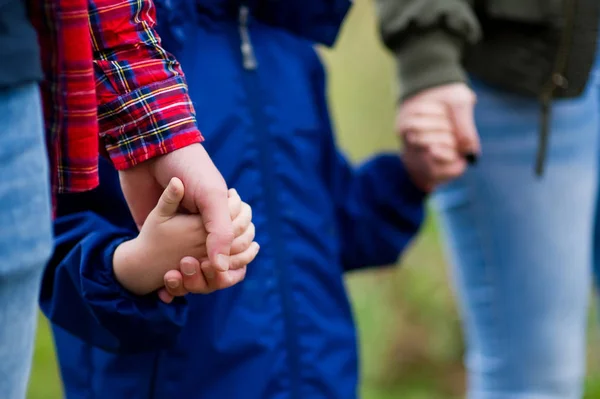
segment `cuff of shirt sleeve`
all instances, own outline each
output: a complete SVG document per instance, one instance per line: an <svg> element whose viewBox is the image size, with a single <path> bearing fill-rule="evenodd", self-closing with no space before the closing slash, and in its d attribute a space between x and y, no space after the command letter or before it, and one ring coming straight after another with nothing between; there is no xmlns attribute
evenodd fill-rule
<svg viewBox="0 0 600 399"><path fill-rule="evenodd" d="M119 284L113 272L112 261L114 252L119 245L130 238L118 239L109 245L104 252L104 260L101 267L96 263L93 269L82 267L81 273L83 296L102 326L112 333L117 339L120 352L136 352L166 348L173 345L179 333L185 324L187 319L188 306L185 298L177 298L170 304L163 303L155 293L143 296L134 295Z"/></svg>
<svg viewBox="0 0 600 399"><path fill-rule="evenodd" d="M121 170L129 168L155 157L169 153L189 145L202 142L203 138L196 125L195 112L187 91L187 86L183 77L178 76L159 82L133 91L121 96L117 99L100 107L98 114L102 140L105 148L116 169Z"/></svg>

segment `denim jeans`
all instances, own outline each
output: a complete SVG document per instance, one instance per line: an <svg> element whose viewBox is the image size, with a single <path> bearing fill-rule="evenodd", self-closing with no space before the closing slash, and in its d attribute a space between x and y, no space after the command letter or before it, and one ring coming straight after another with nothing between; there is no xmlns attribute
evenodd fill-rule
<svg viewBox="0 0 600 399"><path fill-rule="evenodd" d="M37 85L29 84L18 88L0 89L0 397L8 399L21 399L25 397L30 368L37 316L37 299L42 272L52 249L51 210L48 163L43 128L42 113Z"/></svg>
<svg viewBox="0 0 600 399"><path fill-rule="evenodd" d="M482 156L479 164L471 169L461 178L441 188L435 195L435 203L440 213L463 318L468 350L466 363L469 373L469 399L581 399L586 357L586 327L592 275L593 250L600 247L599 237L593 234L596 225L600 119L600 89L594 77L582 98L557 101L553 108L550 143L545 173L540 179L534 175L534 162L538 144L540 107L537 101L505 93L475 82L474 87L477 93L476 120L482 142Z"/></svg>

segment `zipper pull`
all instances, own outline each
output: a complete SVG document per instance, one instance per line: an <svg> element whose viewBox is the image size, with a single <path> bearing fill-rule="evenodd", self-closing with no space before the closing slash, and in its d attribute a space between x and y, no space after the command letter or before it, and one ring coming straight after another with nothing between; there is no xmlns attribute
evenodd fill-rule
<svg viewBox="0 0 600 399"><path fill-rule="evenodd" d="M241 42L241 51L243 59L243 65L246 70L253 70L257 69L258 65L256 58L254 54L254 50L251 41L248 28L249 10L248 6L242 5L239 10L239 30Z"/></svg>

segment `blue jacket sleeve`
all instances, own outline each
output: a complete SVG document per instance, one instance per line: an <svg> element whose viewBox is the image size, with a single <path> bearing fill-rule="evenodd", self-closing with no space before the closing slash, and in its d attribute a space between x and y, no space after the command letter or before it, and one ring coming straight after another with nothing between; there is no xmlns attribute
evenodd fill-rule
<svg viewBox="0 0 600 399"><path fill-rule="evenodd" d="M173 344L184 324L187 316L187 305L185 299L179 299L168 305L163 303L153 294L141 297L133 295L120 286L113 275L112 260L114 251L119 244L134 237L136 232L117 226L93 211L77 211L70 214L59 215L54 224L55 236L55 251L45 271L40 296L41 309L51 322L92 345L111 351L132 353L165 348Z"/></svg>
<svg viewBox="0 0 600 399"><path fill-rule="evenodd" d="M354 169L340 153L336 151L330 170L330 185L336 206L339 230L342 241L342 262L346 271L371 266L380 266L394 264L419 229L424 217L424 203L426 195L413 184L399 156L395 154L377 156Z"/></svg>
<svg viewBox="0 0 600 399"><path fill-rule="evenodd" d="M341 236L341 260L346 271L372 266L381 266L394 264L412 238L417 233L424 218L424 204L426 195L413 184L398 154L379 155L355 169L338 150L335 142L326 99L326 78L324 69L319 61L314 76L316 106L320 112L321 122L325 129L321 145L322 157L322 174L329 188L335 205L339 235Z"/></svg>

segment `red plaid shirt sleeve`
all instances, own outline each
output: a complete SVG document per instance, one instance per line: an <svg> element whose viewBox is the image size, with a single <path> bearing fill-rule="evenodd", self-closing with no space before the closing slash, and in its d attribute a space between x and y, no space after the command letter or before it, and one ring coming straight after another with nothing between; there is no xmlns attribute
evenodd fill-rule
<svg viewBox="0 0 600 399"><path fill-rule="evenodd" d="M51 164L53 168L52 180L54 192L75 192L88 190L98 186L98 152L108 153L118 170L131 167L141 162L203 140L196 126L194 110L187 92L187 86L180 66L172 56L161 48L160 40L155 31L155 10L152 0L29 0L28 5L31 19L38 32L46 80L42 83L42 91Z"/></svg>
<svg viewBox="0 0 600 399"><path fill-rule="evenodd" d="M50 161L53 173L51 177L53 192L77 192L91 189L98 185L98 138L97 105L93 75L93 58L89 35L87 0L29 0L28 4L31 21L36 28L42 52L42 63L46 77L41 85Z"/></svg>
<svg viewBox="0 0 600 399"><path fill-rule="evenodd" d="M89 15L94 55L94 70L96 77L96 93L98 101L98 117L102 144L117 169L126 169L156 156L165 154L185 146L202 141L202 137L196 126L195 112L187 92L187 86L181 67L174 57L163 49L155 29L156 20L154 4L151 0L89 0Z"/></svg>
<svg viewBox="0 0 600 399"><path fill-rule="evenodd" d="M160 39L155 30L155 9L152 0L89 0L89 17L94 55L94 67L98 105L98 115L101 143L117 169L125 169L156 156L165 154L185 146L202 141L202 137L196 125L195 113L187 91L187 85L179 63L161 47Z"/></svg>

